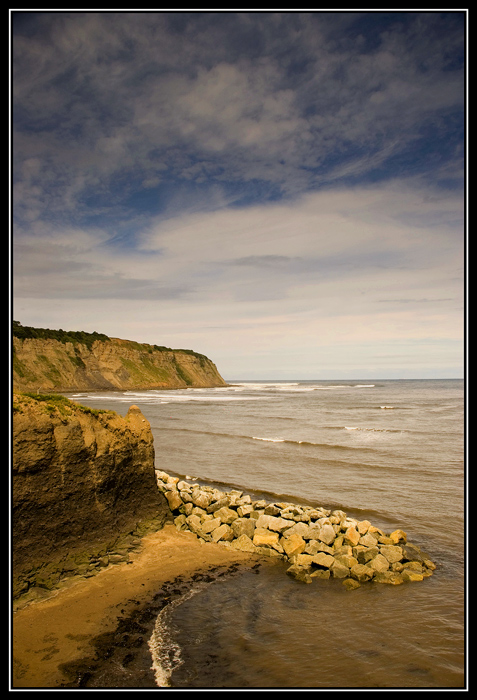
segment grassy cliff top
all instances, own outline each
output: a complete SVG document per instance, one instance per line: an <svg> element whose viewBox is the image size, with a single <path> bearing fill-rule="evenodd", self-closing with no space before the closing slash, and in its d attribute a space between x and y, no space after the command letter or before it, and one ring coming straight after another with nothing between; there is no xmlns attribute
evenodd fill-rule
<svg viewBox="0 0 477 700"><path fill-rule="evenodd" d="M63 416L68 416L79 412L94 415L106 413L114 414L114 412L101 409L93 409L89 407L81 405L71 401L63 395L54 393L48 394L29 392L14 392L13 397L13 413L23 413L23 409L29 406L34 406L39 408L41 412L51 415L57 413Z"/></svg>
<svg viewBox="0 0 477 700"><path fill-rule="evenodd" d="M22 339L38 339L55 340L62 343L84 344L90 349L95 341L109 342L113 342L121 344L133 344L143 348L152 349L161 352L180 352L195 356L194 357L207 359L206 356L190 349L174 349L169 347L136 342L123 339L110 337L103 333L80 331L67 331L60 329L39 328L21 325L18 321L13 321L12 328L13 336Z"/></svg>

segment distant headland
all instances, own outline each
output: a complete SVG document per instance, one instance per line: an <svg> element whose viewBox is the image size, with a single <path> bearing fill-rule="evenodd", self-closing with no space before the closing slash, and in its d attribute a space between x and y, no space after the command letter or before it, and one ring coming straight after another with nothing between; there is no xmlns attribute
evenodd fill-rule
<svg viewBox="0 0 477 700"><path fill-rule="evenodd" d="M12 375L14 391L64 392L77 391L150 389L175 389L191 387L208 387L227 386L213 362L205 356L192 350L171 348L112 337L96 332L54 330L20 325L19 321L13 321Z"/></svg>

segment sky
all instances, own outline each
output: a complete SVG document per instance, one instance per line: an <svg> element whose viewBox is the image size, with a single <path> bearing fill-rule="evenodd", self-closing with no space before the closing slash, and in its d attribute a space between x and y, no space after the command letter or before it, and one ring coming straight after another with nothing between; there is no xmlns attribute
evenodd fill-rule
<svg viewBox="0 0 477 700"><path fill-rule="evenodd" d="M466 207L466 11L180 12L10 11L11 70L11 265L13 318L24 325L86 331L175 348L190 348L213 359L224 379L458 378L464 371Z"/></svg>

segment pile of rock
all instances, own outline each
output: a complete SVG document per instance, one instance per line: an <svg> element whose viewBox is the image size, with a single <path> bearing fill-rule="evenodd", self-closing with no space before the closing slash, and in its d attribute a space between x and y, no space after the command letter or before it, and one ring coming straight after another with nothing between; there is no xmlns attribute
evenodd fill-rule
<svg viewBox="0 0 477 700"><path fill-rule="evenodd" d="M345 512L281 502L268 503L264 500L252 500L251 496L237 490L224 492L210 486L204 486L171 476L162 471L156 471L158 485L168 501L177 529L194 532L202 541L222 543L230 547L255 554L284 560L290 563L287 573L296 580L311 584L313 578L339 578L350 589L359 587L362 582L371 581L396 585L408 581L419 581L431 575L436 566L418 547L407 542L406 532L396 530L388 535L365 519L361 521L348 517Z"/></svg>

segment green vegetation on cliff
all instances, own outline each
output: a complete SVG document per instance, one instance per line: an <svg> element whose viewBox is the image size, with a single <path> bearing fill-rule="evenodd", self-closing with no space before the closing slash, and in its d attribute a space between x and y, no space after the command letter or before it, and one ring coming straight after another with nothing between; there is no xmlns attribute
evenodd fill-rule
<svg viewBox="0 0 477 700"><path fill-rule="evenodd" d="M94 332L90 333L83 331L65 331L61 329L57 330L53 330L46 328L36 328L28 326L23 326L17 321L13 321L12 327L13 331L13 336L21 339L30 338L50 339L65 343L69 342L75 344L80 343L90 348L96 340L109 341L110 339L107 335Z"/></svg>
<svg viewBox="0 0 477 700"><path fill-rule="evenodd" d="M17 391L46 393L82 390L121 390L226 386L225 382L212 361L204 355L189 349L176 349L112 337L95 332L55 330L25 326L13 321L13 344L12 363L14 387Z"/></svg>

